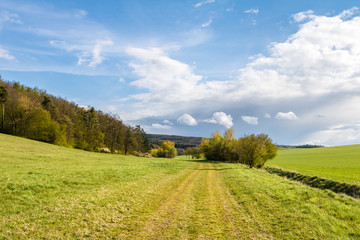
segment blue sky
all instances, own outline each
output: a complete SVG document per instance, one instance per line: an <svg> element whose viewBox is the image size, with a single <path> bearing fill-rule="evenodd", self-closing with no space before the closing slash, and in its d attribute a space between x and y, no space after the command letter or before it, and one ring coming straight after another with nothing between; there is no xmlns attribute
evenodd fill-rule
<svg viewBox="0 0 360 240"><path fill-rule="evenodd" d="M329 146L360 143L360 135L360 30L359 1L315 1L301 0L285 1L281 0L245 1L226 0L120 1L34 1L0 0L0 74L5 81L17 81L28 86L41 88L56 96L60 96L83 106L90 106L119 115L128 124L140 124L147 132L191 136L209 137L216 129L222 132L233 126L238 137L251 133L267 133L277 144L321 144Z"/></svg>

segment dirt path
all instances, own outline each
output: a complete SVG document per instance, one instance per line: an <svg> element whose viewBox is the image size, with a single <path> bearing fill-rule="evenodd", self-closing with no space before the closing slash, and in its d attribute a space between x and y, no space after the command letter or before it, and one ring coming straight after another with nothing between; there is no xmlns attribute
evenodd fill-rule
<svg viewBox="0 0 360 240"><path fill-rule="evenodd" d="M136 239L234 239L241 239L244 233L249 238L250 229L243 228L246 226L255 226L256 222L250 223L251 219L236 201L222 181L221 171L227 171L214 164L204 162L199 164L198 168L191 172L163 202L160 207L149 216L137 234Z"/></svg>

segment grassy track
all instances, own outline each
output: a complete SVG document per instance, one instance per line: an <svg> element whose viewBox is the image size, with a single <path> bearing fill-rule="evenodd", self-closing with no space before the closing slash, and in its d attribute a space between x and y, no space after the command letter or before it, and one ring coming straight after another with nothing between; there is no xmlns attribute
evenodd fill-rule
<svg viewBox="0 0 360 240"><path fill-rule="evenodd" d="M0 239L100 239L262 239L360 239L360 201L346 196L311 188L259 170L250 169L237 164L215 163L205 161L150 159L93 153L63 148L0 134Z"/></svg>
<svg viewBox="0 0 360 240"><path fill-rule="evenodd" d="M295 170L306 175L318 176L328 178L337 181L360 185L360 145L351 145L347 146L332 147L308 149L290 149L278 151L278 155L275 159L268 162L267 166L278 166L287 169Z"/></svg>

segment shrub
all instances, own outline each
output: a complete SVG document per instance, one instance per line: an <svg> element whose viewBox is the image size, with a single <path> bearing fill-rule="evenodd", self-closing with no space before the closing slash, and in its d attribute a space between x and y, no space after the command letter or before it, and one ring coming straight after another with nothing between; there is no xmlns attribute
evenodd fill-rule
<svg viewBox="0 0 360 240"><path fill-rule="evenodd" d="M233 129L228 129L225 133L223 138L218 131L212 135L212 139L203 138L200 148L202 152L207 160L217 161L234 162L245 164L251 167L261 168L267 160L272 159L276 156L277 152L277 147L273 144L271 139L265 134L253 135L247 135L241 138L237 139L235 138Z"/></svg>
<svg viewBox="0 0 360 240"><path fill-rule="evenodd" d="M160 147L156 149L151 149L150 154L155 157L166 158L173 158L177 156L177 151L175 147L175 143L170 141L164 141Z"/></svg>

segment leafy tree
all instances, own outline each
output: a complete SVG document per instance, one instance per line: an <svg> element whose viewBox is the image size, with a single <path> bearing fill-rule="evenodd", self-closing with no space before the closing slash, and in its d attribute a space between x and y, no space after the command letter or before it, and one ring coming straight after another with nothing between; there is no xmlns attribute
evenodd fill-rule
<svg viewBox="0 0 360 240"><path fill-rule="evenodd" d="M213 134L211 139L203 138L200 148L206 159L214 161L218 161L235 162L245 164L250 166L250 168L255 167L259 168L263 166L267 160L272 159L276 156L277 151L277 147L273 144L271 139L265 134L254 135L254 134L246 136L242 138L236 139L234 133L233 129L228 129L224 134L223 138L218 131Z"/></svg>
<svg viewBox="0 0 360 240"><path fill-rule="evenodd" d="M131 128L129 127L126 131L124 143L124 152L126 156L128 152L134 150L135 144L135 142L133 134Z"/></svg>
<svg viewBox="0 0 360 240"><path fill-rule="evenodd" d="M239 155L239 162L247 165L251 167L262 168L266 161L275 158L277 151L277 147L273 144L271 139L265 134L256 135L252 134L239 139L236 149Z"/></svg>
<svg viewBox="0 0 360 240"><path fill-rule="evenodd" d="M5 82L0 79L0 97L0 101L4 114L2 118L1 131L11 134L51 143L93 151L97 151L99 148L108 147L113 152L119 152L124 151L127 153L133 151L146 152L150 150L149 142L145 132L139 125L135 128L123 124L119 117L103 113L94 109L85 109L75 104L64 99L46 94L46 92L38 89L24 86L17 82Z"/></svg>
<svg viewBox="0 0 360 240"><path fill-rule="evenodd" d="M157 157L164 158L173 158L177 156L177 151L175 147L175 143L171 141L163 141L161 145L158 149L154 150L152 148L151 153L152 155Z"/></svg>
<svg viewBox="0 0 360 240"><path fill-rule="evenodd" d="M3 133L4 129L5 113L5 104L7 101L8 97L8 93L7 89L3 86L0 86L0 102L2 105L2 122L1 129Z"/></svg>

